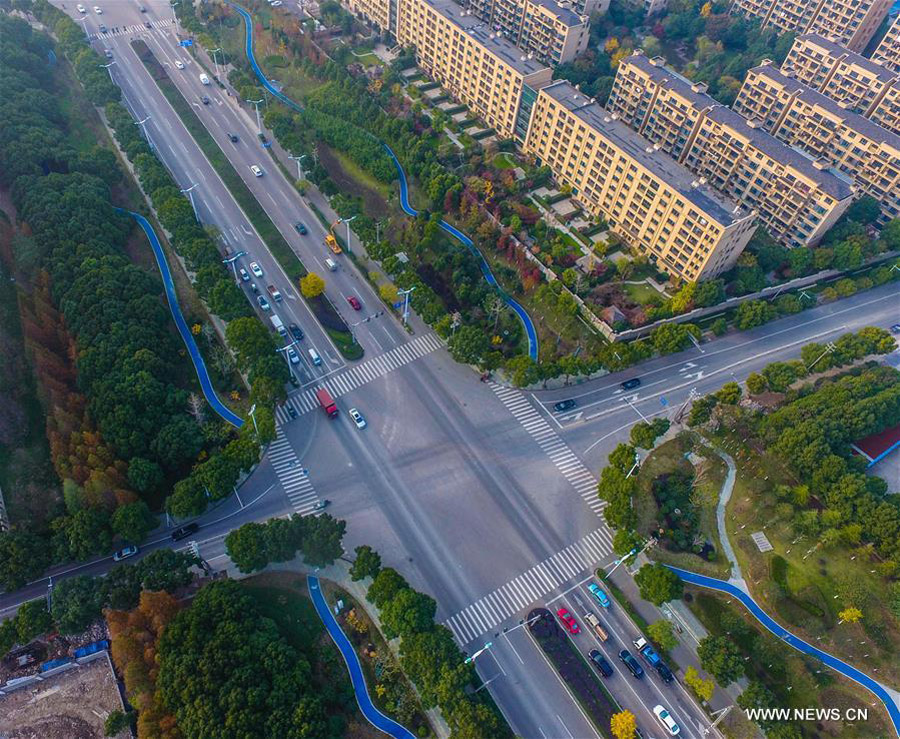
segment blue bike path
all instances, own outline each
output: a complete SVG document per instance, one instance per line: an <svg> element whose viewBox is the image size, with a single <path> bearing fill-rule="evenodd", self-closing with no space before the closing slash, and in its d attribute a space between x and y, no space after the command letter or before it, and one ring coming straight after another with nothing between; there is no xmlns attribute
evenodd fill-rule
<svg viewBox="0 0 900 739"><path fill-rule="evenodd" d="M171 274L163 249L150 223L141 215L134 212L118 209L134 218L143 229L152 246L163 281L169 307L179 332L191 357L205 398L216 413L229 423L238 428L242 428L244 421L220 401L214 389L203 359L181 311Z"/></svg>
<svg viewBox="0 0 900 739"><path fill-rule="evenodd" d="M398 723L381 713L372 703L359 659L352 645L340 627L326 601L320 587L319 578L309 575L307 579L309 593L316 609L330 635L339 649L347 666L360 710L368 721L379 730L398 739L415 739L415 735Z"/></svg>
<svg viewBox="0 0 900 739"><path fill-rule="evenodd" d="M884 703L894 727L895 732L900 736L900 709L890 694L882 685L854 667L806 642L790 633L776 622L746 593L727 582L666 565L684 581L690 584L719 591L738 599L750 612L761 623L773 634L800 652L818 658L827 666L849 678L867 689L874 694Z"/></svg>
<svg viewBox="0 0 900 739"><path fill-rule="evenodd" d="M529 355L535 362L538 358L538 340L536 330L530 317L522 306L504 291L495 278L488 263L469 237L442 219L440 228L464 244L478 260L484 278L497 292L507 305L517 314L525 329L529 345ZM302 107L274 87L265 76L255 59L252 34L253 24L251 15L243 8L233 3L227 2L245 19L245 53L254 72L264 87L279 100L295 110L302 111ZM400 181L401 206L405 213L413 217L417 216L417 212L410 204L408 198L408 187L405 173L398 159L387 144L383 144L398 170Z"/></svg>

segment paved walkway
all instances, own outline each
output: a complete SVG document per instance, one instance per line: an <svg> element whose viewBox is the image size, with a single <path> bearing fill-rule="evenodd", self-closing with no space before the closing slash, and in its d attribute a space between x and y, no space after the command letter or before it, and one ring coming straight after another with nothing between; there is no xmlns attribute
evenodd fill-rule
<svg viewBox="0 0 900 739"><path fill-rule="evenodd" d="M736 478L736 466L732 457L722 450L715 449L716 454L721 457L728 467L727 475L720 493L717 506L716 515L720 544L725 555L732 567L731 576L728 581L749 594L749 590L743 577L739 563L728 536L726 524L726 508L732 494Z"/></svg>

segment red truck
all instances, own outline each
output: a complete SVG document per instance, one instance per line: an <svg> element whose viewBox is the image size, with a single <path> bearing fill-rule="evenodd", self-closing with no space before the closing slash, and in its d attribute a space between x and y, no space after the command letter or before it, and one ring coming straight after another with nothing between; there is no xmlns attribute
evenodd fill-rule
<svg viewBox="0 0 900 739"><path fill-rule="evenodd" d="M338 409L335 402L326 388L318 388L316 391L316 395L320 405L331 419L338 416Z"/></svg>

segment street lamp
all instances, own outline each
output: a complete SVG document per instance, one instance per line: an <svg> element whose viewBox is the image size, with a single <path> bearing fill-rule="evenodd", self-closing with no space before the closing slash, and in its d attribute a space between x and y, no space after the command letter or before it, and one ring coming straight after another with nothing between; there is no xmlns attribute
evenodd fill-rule
<svg viewBox="0 0 900 739"><path fill-rule="evenodd" d="M297 157L289 155L289 159L296 161L297 165L298 175L298 181L303 179L303 172L301 164L302 160L308 156L304 154Z"/></svg>
<svg viewBox="0 0 900 739"><path fill-rule="evenodd" d="M78 18L78 22L82 22L83 23L89 19L89 16L85 16ZM83 27L85 34L89 40L90 36L88 32L86 24Z"/></svg>
<svg viewBox="0 0 900 739"><path fill-rule="evenodd" d="M143 120L135 122L135 125L139 126L148 142L148 144L151 150L154 148L152 141L150 137L149 132L145 126L146 122L150 120L151 116L147 115Z"/></svg>
<svg viewBox="0 0 900 739"><path fill-rule="evenodd" d="M259 111L259 105L264 102L263 99L260 99L255 101L250 100L246 100L247 103L255 106L257 123L258 127L258 133L260 134L262 133L260 116Z"/></svg>
<svg viewBox="0 0 900 739"><path fill-rule="evenodd" d="M808 373L812 367L822 359L826 354L830 354L836 350L836 345L832 342L827 342L825 349L819 357L818 357L806 368Z"/></svg>
<svg viewBox="0 0 900 739"><path fill-rule="evenodd" d="M111 84L115 84L112 76L111 67L116 64L116 63L115 59L108 64L104 65L97 65L105 69L109 72Z"/></svg>
<svg viewBox="0 0 900 739"><path fill-rule="evenodd" d="M170 6L173 12L173 21L175 25L177 32L178 30L178 20L177 15L175 11L175 7L180 4L180 0L174 1L170 0Z"/></svg>
<svg viewBox="0 0 900 739"><path fill-rule="evenodd" d="M493 642L487 642L483 647L476 651L473 655L469 657L464 660L464 664L472 663L482 654L486 652L493 646Z"/></svg>
<svg viewBox="0 0 900 739"><path fill-rule="evenodd" d="M409 311L409 295L416 289L415 286L405 290L398 290L398 295L402 295L404 298L404 306L402 316L404 325L408 324L407 323Z"/></svg>
<svg viewBox="0 0 900 739"><path fill-rule="evenodd" d="M296 345L296 341L293 341L283 347L279 347L275 349L276 353L283 354L283 355L288 366L289 371L291 371L290 360L288 354L288 350Z"/></svg>
<svg viewBox="0 0 900 739"><path fill-rule="evenodd" d="M249 414L253 422L256 435L259 442L259 438L258 427L256 422L255 417L256 404L253 404L249 410Z"/></svg>
<svg viewBox="0 0 900 739"><path fill-rule="evenodd" d="M236 263L239 258L246 255L246 251L239 251L234 255L222 260L224 264L228 265L232 265L235 278L236 282L240 285L240 281L238 277Z"/></svg>
<svg viewBox="0 0 900 739"><path fill-rule="evenodd" d="M216 54L222 52L222 48L217 48L212 50L207 50L207 53L212 54L216 70L216 77L219 77L220 74Z"/></svg>
<svg viewBox="0 0 900 739"><path fill-rule="evenodd" d="M346 247L348 251L352 251L350 244L350 225L349 227L350 222L358 216L353 216L346 219L341 219L346 225L347 236L346 237Z"/></svg>
<svg viewBox="0 0 900 739"><path fill-rule="evenodd" d="M193 183L189 188L180 190L181 193L188 195L189 200L194 211L196 220L200 222L192 192L199 183Z"/></svg>

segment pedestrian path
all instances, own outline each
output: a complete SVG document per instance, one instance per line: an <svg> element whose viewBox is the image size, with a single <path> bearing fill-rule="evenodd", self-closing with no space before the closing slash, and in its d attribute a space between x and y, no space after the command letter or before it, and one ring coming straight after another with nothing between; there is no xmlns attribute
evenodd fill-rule
<svg viewBox="0 0 900 739"><path fill-rule="evenodd" d="M276 439L269 445L267 455L272 465L278 479L295 512L304 515L312 512L320 499L309 479L308 471L304 468L286 437L280 424L276 424Z"/></svg>
<svg viewBox="0 0 900 739"><path fill-rule="evenodd" d="M559 436L556 431L525 395L514 389L491 383L491 387L501 401L546 454L565 478L575 489L594 513L600 515L606 503L597 496L597 479Z"/></svg>
<svg viewBox="0 0 900 739"><path fill-rule="evenodd" d="M591 572L612 550L611 537L608 528L603 525L578 541L544 560L514 579L481 598L448 619L445 623L451 630L461 646L465 646L480 636L490 631L515 614L525 612L533 605L541 601L544 596L570 581Z"/></svg>
<svg viewBox="0 0 900 739"><path fill-rule="evenodd" d="M429 333L398 346L378 356L333 375L318 383L313 387L297 391L290 396L285 404L276 409L276 418L282 425L290 421L288 406L292 406L300 416L318 406L315 392L318 387L325 387L333 397L337 398L416 360L444 346L440 338L433 333Z"/></svg>
<svg viewBox="0 0 900 739"><path fill-rule="evenodd" d="M137 34L148 30L144 24L135 24L127 26L116 27L105 32L91 34L89 39L100 39ZM152 28L163 28L172 25L172 19L152 20L151 23Z"/></svg>

